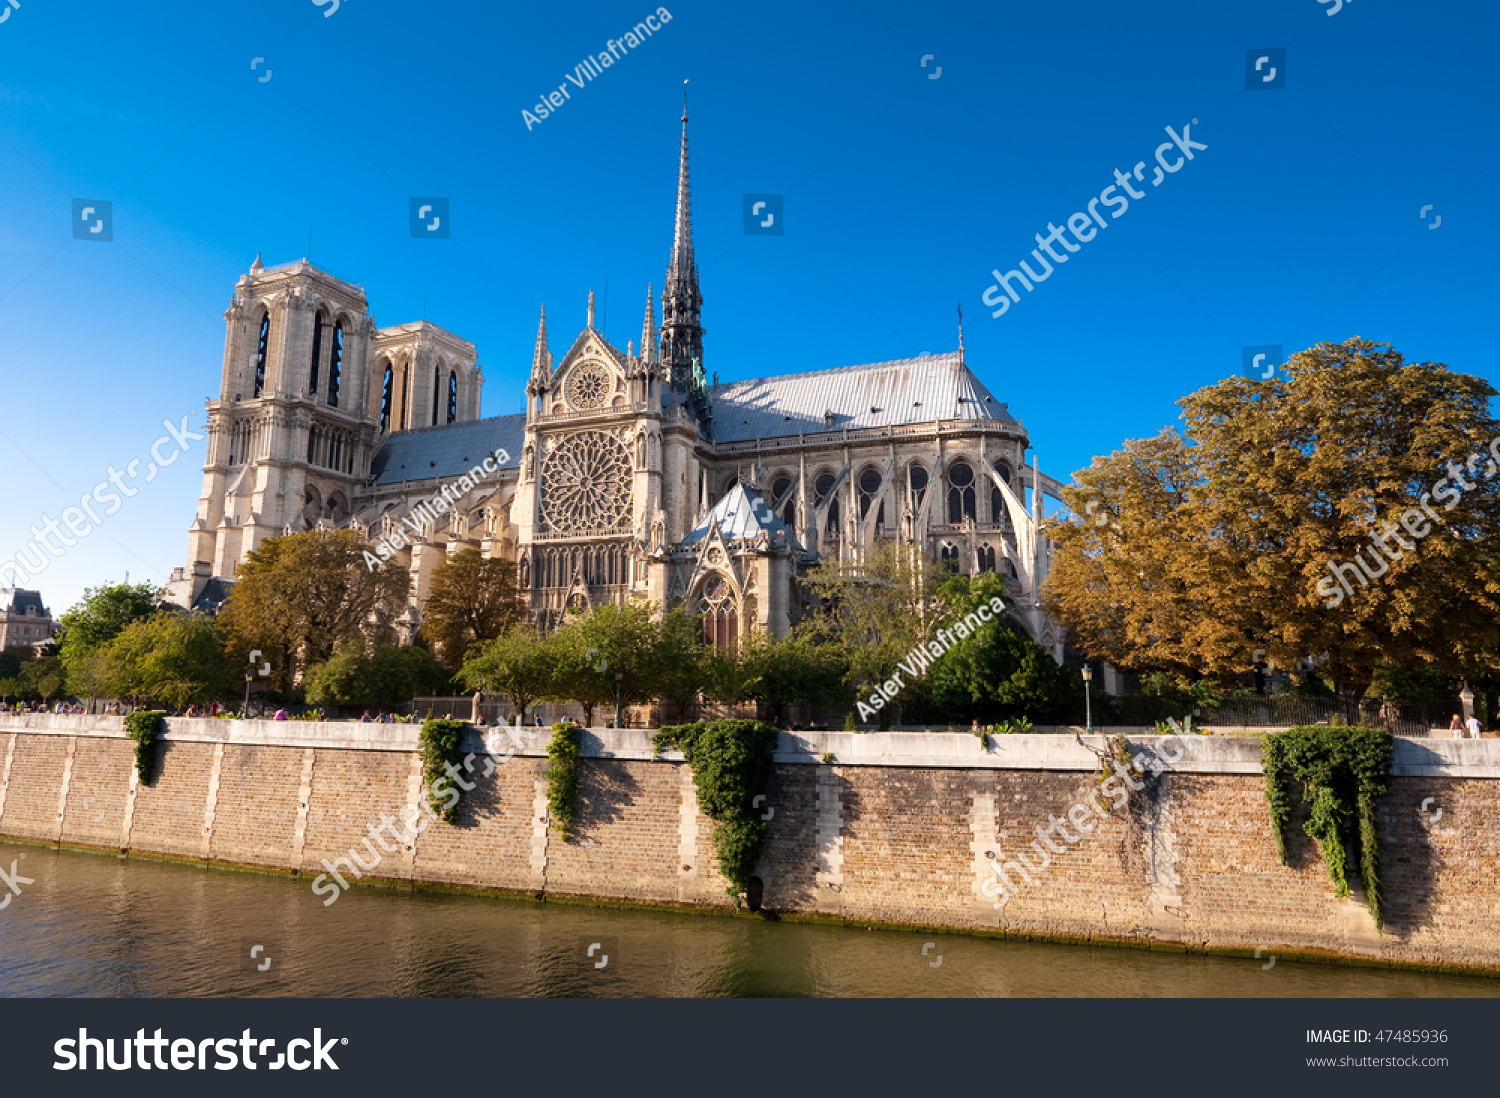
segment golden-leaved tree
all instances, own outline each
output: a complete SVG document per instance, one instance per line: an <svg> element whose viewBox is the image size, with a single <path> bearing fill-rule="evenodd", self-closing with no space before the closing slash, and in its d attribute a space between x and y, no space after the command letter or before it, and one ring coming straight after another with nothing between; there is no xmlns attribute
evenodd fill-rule
<svg viewBox="0 0 1500 1098"><path fill-rule="evenodd" d="M423 609L422 634L445 665L452 669L461 668L471 649L501 636L512 626L525 620L526 613L517 584L516 563L505 559L484 557L478 549L467 549L447 557L433 572L427 601Z"/></svg>
<svg viewBox="0 0 1500 1098"><path fill-rule="evenodd" d="M1282 375L1265 383L1233 378L1183 398L1183 432L1168 430L1094 461L1062 495L1075 517L1049 530L1057 546L1043 599L1050 612L1068 624L1074 645L1125 668L1170 668L1212 675L1248 670L1257 658L1287 667L1310 655L1334 683L1346 714L1352 715L1382 662L1476 676L1500 664L1500 424L1489 413L1490 384L1435 363L1409 363L1387 345L1354 338L1339 344L1322 343L1292 356ZM1350 564L1358 554L1369 563L1368 578L1336 580L1330 564ZM1371 537L1383 538L1390 551L1381 556Z"/></svg>
<svg viewBox="0 0 1500 1098"><path fill-rule="evenodd" d="M384 641L392 635L391 622L405 607L409 584L408 574L398 564L368 568L364 560L365 541L356 531L310 531L265 540L236 571L236 584L220 616L228 650L242 666L251 650L259 649L272 666L271 685L284 690L295 684L299 670L327 660L344 642L360 637Z"/></svg>

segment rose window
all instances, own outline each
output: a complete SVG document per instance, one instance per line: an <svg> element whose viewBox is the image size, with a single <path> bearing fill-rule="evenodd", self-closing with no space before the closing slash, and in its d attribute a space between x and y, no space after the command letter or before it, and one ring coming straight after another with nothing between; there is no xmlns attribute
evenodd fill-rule
<svg viewBox="0 0 1500 1098"><path fill-rule="evenodd" d="M566 388L566 394L569 402L575 409L584 410L603 407L611 388L611 375L602 363L595 361L585 361L572 370Z"/></svg>
<svg viewBox="0 0 1500 1098"><path fill-rule="evenodd" d="M542 519L547 528L561 532L579 532L618 528L627 524L631 507L631 465L627 448L616 438L600 432L588 432L569 436L559 441L543 458L541 474L543 488Z"/></svg>

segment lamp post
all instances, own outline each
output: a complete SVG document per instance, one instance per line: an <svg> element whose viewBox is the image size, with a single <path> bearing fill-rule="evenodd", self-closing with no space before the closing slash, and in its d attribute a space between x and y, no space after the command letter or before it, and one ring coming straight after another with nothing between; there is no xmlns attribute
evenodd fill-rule
<svg viewBox="0 0 1500 1098"><path fill-rule="evenodd" d="M241 719L248 719L248 709L250 692L250 688L253 681L253 674L247 671L244 676L245 682L245 699L241 714Z"/></svg>
<svg viewBox="0 0 1500 1098"><path fill-rule="evenodd" d="M1082 671L1082 678L1084 683L1086 700L1086 734L1092 734L1091 704L1090 685L1092 678L1092 672L1090 668L1085 666Z"/></svg>
<svg viewBox="0 0 1500 1098"><path fill-rule="evenodd" d="M615 718L614 727L618 730L621 726L621 689L623 674L621 670L616 670L614 675L615 681Z"/></svg>

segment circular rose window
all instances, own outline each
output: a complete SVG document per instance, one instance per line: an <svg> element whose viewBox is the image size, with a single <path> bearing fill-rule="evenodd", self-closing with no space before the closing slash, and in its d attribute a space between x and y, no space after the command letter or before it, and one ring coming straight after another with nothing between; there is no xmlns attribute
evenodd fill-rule
<svg viewBox="0 0 1500 1098"><path fill-rule="evenodd" d="M580 532L617 529L628 523L631 506L632 469L627 449L618 439L601 432L584 432L561 439L543 459L541 471L542 493L542 519L546 528L560 532Z"/></svg>
<svg viewBox="0 0 1500 1098"><path fill-rule="evenodd" d="M572 370L566 386L566 395L573 408L580 410L589 410L603 407L611 389L611 374L603 364L596 361L585 361Z"/></svg>

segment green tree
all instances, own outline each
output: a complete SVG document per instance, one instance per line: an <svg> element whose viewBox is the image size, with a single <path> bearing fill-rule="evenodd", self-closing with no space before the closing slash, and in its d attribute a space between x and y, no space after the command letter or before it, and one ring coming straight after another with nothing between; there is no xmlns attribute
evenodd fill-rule
<svg viewBox="0 0 1500 1098"><path fill-rule="evenodd" d="M418 645L397 645L382 641L367 642L360 636L344 642L331 658L308 668L304 682L307 700L314 705L364 705L393 708L406 704L414 697L443 693L451 688L451 674L430 651Z"/></svg>
<svg viewBox="0 0 1500 1098"><path fill-rule="evenodd" d="M553 637L544 637L530 624L518 623L485 644L470 656L460 673L460 677L469 689L499 694L506 697L524 722L528 711L535 702L555 695L558 666L557 643Z"/></svg>
<svg viewBox="0 0 1500 1098"><path fill-rule="evenodd" d="M803 584L819 597L822 609L807 624L808 635L815 641L835 645L845 669L845 681L861 696L892 677L913 647L924 638L940 609L931 562L923 559L911 547L879 543L857 561L830 560L809 571ZM892 705L880 709L880 728L890 727ZM896 699L903 702L919 695L910 684Z"/></svg>
<svg viewBox="0 0 1500 1098"><path fill-rule="evenodd" d="M679 606L667 612L656 625L651 662L654 674L644 690L672 703L680 719L685 721L699 691L710 685L715 676L715 666L719 656L717 649L703 641L701 616Z"/></svg>
<svg viewBox="0 0 1500 1098"><path fill-rule="evenodd" d="M1081 672L1075 667L1057 664L1044 647L1024 635L1015 623L999 615L993 621L980 623L978 631L956 642L946 654L933 662L927 681L930 702L950 716L973 717L988 721L1022 716L1041 721L1081 719L1085 707ZM992 572L973 577L955 576L939 589L944 605L954 618L961 618L1004 596L1003 580Z"/></svg>
<svg viewBox="0 0 1500 1098"><path fill-rule="evenodd" d="M64 613L60 621L62 633L58 646L58 655L66 671L69 689L79 697L97 697L110 692L102 677L104 672L99 656L103 649L133 623L148 618L163 606L162 593L147 584L118 584L87 589L81 601Z"/></svg>
<svg viewBox="0 0 1500 1098"><path fill-rule="evenodd" d="M1493 479L1500 456L1492 446L1500 427L1487 408L1496 391L1486 382L1435 363L1409 363L1387 345L1353 338L1341 344L1324 343L1293 355L1283 376L1264 383L1232 378L1182 399L1184 430L1135 441L1077 474L1063 498L1081 521L1053 526L1055 549L1044 598L1051 612L1068 623L1076 646L1127 669L1167 668L1212 675L1249 670L1257 653L1285 667L1311 655L1334 685L1349 720L1382 662L1475 677L1500 664L1500 480ZM1351 566L1359 552L1376 576L1343 589L1330 570L1335 563ZM1389 547L1384 556L1371 543L1377 533Z"/></svg>
<svg viewBox="0 0 1500 1098"><path fill-rule="evenodd" d="M476 549L467 549L447 557L433 572L427 601L422 612L421 633L445 664L456 670L463 666L466 656L474 646L501 636L511 626L526 619L526 612L517 585L516 564L508 559L486 558Z"/></svg>
<svg viewBox="0 0 1500 1098"><path fill-rule="evenodd" d="M174 610L164 610L129 625L100 652L100 675L112 696L155 700L177 710L233 694L235 674L213 621L202 616Z"/></svg>
<svg viewBox="0 0 1500 1098"><path fill-rule="evenodd" d="M759 630L741 638L735 654L717 680L713 689L715 696L730 704L753 699L779 726L789 704L808 702L815 704L832 703L847 699L847 690L843 684L845 669L838 649L835 645L817 643L807 631L795 630L779 640Z"/></svg>
<svg viewBox="0 0 1500 1098"><path fill-rule="evenodd" d="M358 637L389 642L394 635L390 622L405 608L410 578L400 566L368 567L364 560L365 541L354 530L320 531L313 530L266 540L238 567L235 586L221 614L229 651L240 664L248 664L248 652L258 649L273 665L272 686L287 691L297 680L299 670L326 661L343 644Z"/></svg>
<svg viewBox="0 0 1500 1098"><path fill-rule="evenodd" d="M654 689L659 677L653 656L660 627L653 619L653 606L642 603L630 603L623 607L609 603L568 620L555 636L559 665L556 686L560 696L576 701L585 709L587 723L592 724L595 707L613 708L618 682L622 707L654 697Z"/></svg>
<svg viewBox="0 0 1500 1098"><path fill-rule="evenodd" d="M26 696L39 698L47 703L64 695L66 682L66 671L59 657L53 656L44 656L30 661L22 666L18 678Z"/></svg>

